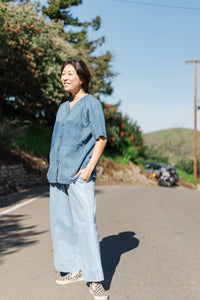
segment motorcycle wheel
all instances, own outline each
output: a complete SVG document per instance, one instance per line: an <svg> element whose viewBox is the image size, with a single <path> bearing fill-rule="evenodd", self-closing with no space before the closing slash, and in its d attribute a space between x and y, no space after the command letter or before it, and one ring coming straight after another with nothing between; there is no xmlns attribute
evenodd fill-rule
<svg viewBox="0 0 200 300"><path fill-rule="evenodd" d="M158 183L160 186L171 187L171 183L169 182L164 181L160 180L159 179Z"/></svg>

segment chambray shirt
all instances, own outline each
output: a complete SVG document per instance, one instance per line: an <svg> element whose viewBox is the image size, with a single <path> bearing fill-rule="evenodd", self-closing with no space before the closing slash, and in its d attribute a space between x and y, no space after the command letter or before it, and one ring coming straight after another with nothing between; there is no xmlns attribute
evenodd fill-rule
<svg viewBox="0 0 200 300"><path fill-rule="evenodd" d="M77 180L74 176L79 170L86 167L92 155L93 149L97 139L101 136L107 137L103 112L101 104L99 100L90 95L87 95L82 98L69 110L69 102L64 102L59 108L57 114L53 132L50 154L50 165L47 176L49 182L54 183L69 184ZM92 173L92 177L96 178L96 166Z"/></svg>

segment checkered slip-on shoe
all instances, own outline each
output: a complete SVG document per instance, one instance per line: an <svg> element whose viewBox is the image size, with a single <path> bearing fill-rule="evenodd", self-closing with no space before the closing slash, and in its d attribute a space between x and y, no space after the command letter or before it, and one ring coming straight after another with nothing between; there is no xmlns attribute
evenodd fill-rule
<svg viewBox="0 0 200 300"><path fill-rule="evenodd" d="M89 289L90 292L93 296L95 300L108 300L109 298L109 297L103 287L102 284L98 283L94 283L96 284L90 284Z"/></svg>
<svg viewBox="0 0 200 300"><path fill-rule="evenodd" d="M64 276L60 276L56 281L57 284L59 285L63 285L75 282L81 281L83 280L81 271L77 272L73 272L69 273Z"/></svg>

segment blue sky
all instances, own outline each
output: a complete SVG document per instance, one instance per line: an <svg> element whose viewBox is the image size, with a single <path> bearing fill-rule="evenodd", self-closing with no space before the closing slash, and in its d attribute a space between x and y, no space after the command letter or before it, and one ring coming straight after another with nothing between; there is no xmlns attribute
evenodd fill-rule
<svg viewBox="0 0 200 300"><path fill-rule="evenodd" d="M188 59L200 58L200 11L177 9L162 7L140 5L111 0L82 0L84 4L72 9L72 13L78 16L82 20L88 20L99 14L102 19L102 24L101 28L96 34L90 34L91 38L98 37L104 35L106 39L105 45L99 49L100 53L108 49L113 55L113 70L118 72L118 76L113 80L114 94L106 99L107 103L114 103L121 99L121 109L123 113L127 113L132 119L137 121L144 133L164 129L178 127L193 128L194 118L194 65L184 63ZM195 7L200 9L200 4L198 0L194 1L190 0L146 0L145 3L151 3L187 7ZM198 87L200 87L200 70L198 75ZM200 63L197 68L200 69ZM200 129L200 123L197 128ZM200 114L198 111L198 119Z"/></svg>
<svg viewBox="0 0 200 300"><path fill-rule="evenodd" d="M121 100L121 104L120 108L123 113L127 113L132 119L138 123L144 133L170 128L179 127L190 128L194 128L194 65L184 63L188 59L200 58L200 4L199 0L156 0L134 1L135 2L154 4L190 7L198 8L199 10L195 10L175 9L155 6L141 5L130 3L132 0L122 2L114 0L83 0L83 4L72 9L73 16L77 16L82 20L89 20L100 14L102 20L102 27L95 33L90 33L91 38L97 38L105 35L106 41L103 46L99 49L99 53L109 50L113 55L113 60L112 62L113 70L119 74L113 81L114 93L110 96L106 98L106 102L111 104ZM200 63L198 66L198 90L200 93ZM200 119L200 110L197 115ZM197 128L200 130L200 121Z"/></svg>

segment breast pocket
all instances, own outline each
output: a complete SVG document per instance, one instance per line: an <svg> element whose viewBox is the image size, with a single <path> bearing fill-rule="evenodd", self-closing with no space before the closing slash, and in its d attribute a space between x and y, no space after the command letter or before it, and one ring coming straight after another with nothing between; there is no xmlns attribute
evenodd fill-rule
<svg viewBox="0 0 200 300"><path fill-rule="evenodd" d="M63 145L66 146L77 149L79 146L81 142L81 129L82 127L80 122L77 122L70 120L66 123L64 130L63 141Z"/></svg>

